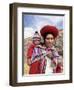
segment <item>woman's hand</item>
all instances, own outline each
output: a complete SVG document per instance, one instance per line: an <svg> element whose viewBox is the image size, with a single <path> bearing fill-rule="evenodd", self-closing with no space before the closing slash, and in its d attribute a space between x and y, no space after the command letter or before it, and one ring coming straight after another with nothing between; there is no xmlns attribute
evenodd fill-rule
<svg viewBox="0 0 74 90"><path fill-rule="evenodd" d="M52 51L48 51L47 53L47 57L52 58L53 56Z"/></svg>

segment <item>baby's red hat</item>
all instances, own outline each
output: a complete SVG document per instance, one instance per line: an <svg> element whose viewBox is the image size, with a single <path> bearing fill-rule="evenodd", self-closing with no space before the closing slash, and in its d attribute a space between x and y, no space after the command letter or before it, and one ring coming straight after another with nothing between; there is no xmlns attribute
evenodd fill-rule
<svg viewBox="0 0 74 90"><path fill-rule="evenodd" d="M47 25L43 27L40 31L41 35L44 37L47 33L51 34L56 38L58 34L58 29L54 26Z"/></svg>

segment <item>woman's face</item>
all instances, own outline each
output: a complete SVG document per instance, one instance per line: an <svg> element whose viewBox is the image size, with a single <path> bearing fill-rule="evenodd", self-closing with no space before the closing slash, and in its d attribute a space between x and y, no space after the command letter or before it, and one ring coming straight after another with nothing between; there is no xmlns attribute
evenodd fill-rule
<svg viewBox="0 0 74 90"><path fill-rule="evenodd" d="M51 34L47 34L45 39L45 43L46 47L50 47L51 48L53 46L55 39L53 35Z"/></svg>

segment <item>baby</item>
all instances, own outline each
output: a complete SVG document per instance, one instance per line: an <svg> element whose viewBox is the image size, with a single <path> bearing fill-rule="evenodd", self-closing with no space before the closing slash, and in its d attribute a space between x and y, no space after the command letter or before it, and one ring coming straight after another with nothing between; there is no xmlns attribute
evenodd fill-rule
<svg viewBox="0 0 74 90"><path fill-rule="evenodd" d="M37 31L34 33L33 39L32 37L33 42L30 46L28 50L27 57L27 64L30 65L31 63L31 59L33 59L34 55L34 53L38 53L37 52L35 48L39 46L41 41L41 37Z"/></svg>
<svg viewBox="0 0 74 90"><path fill-rule="evenodd" d="M37 31L34 33L33 40L33 42L31 46L29 47L27 55L27 62L30 67L29 74L37 74L44 73L44 68L43 67L45 64L45 59L46 58L42 57L42 48L43 48L41 44L41 37Z"/></svg>

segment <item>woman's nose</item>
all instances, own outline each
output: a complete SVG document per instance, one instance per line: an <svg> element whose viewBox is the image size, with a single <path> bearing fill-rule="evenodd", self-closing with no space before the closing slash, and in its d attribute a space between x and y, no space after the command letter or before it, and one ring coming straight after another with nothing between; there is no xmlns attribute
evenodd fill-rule
<svg viewBox="0 0 74 90"><path fill-rule="evenodd" d="M49 40L50 44L52 41L50 38Z"/></svg>

